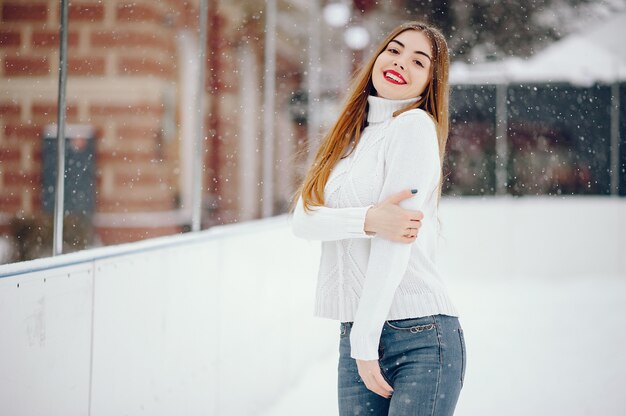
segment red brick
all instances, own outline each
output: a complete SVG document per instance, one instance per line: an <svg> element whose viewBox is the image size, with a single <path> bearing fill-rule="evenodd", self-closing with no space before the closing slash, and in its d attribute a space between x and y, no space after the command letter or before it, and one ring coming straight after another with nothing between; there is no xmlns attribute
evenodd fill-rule
<svg viewBox="0 0 626 416"><path fill-rule="evenodd" d="M145 163L149 163L158 158L154 151L149 150L147 151L106 151L98 152L96 156L98 163L115 163L126 164Z"/></svg>
<svg viewBox="0 0 626 416"><path fill-rule="evenodd" d="M160 23L164 20L164 16L156 9L147 5L139 5L130 3L128 4L121 4L117 6L116 16L117 20L128 22L151 22Z"/></svg>
<svg viewBox="0 0 626 416"><path fill-rule="evenodd" d="M14 172L4 172L3 177L4 181L4 185L10 186L11 185L17 185L21 187L29 185L35 185L39 186L41 183L41 173L27 173L21 174Z"/></svg>
<svg viewBox="0 0 626 416"><path fill-rule="evenodd" d="M178 24L187 27L197 29L198 25L198 20L199 12L198 5L196 4L187 3L185 8L180 12ZM168 2L170 3L174 2L181 6L180 2L177 0L172 0ZM213 5L213 9L217 8ZM247 25L251 25L250 21ZM209 11L209 16L211 13ZM211 6L208 7L211 9Z"/></svg>
<svg viewBox="0 0 626 416"><path fill-rule="evenodd" d="M19 149L5 148L0 148L0 161L5 162L5 163L11 161L19 161L21 157L21 153Z"/></svg>
<svg viewBox="0 0 626 416"><path fill-rule="evenodd" d="M50 68L47 57L6 57L4 64L4 76L27 76L48 75L50 72Z"/></svg>
<svg viewBox="0 0 626 416"><path fill-rule="evenodd" d="M96 139L100 139L105 136L104 135L105 130L104 125L95 123L92 122L94 129L94 136Z"/></svg>
<svg viewBox="0 0 626 416"><path fill-rule="evenodd" d="M90 105L89 111L92 116L117 116L128 115L132 116L143 115L148 115L161 116L163 112L163 107L147 103L145 104L117 105L106 104L96 105L98 104Z"/></svg>
<svg viewBox="0 0 626 416"><path fill-rule="evenodd" d="M41 141L37 141L33 147L32 152L32 160L39 161L43 160L42 159L42 150Z"/></svg>
<svg viewBox="0 0 626 416"><path fill-rule="evenodd" d="M33 47L44 47L59 48L59 33L56 31L36 31L32 33L32 38L31 42ZM68 47L74 47L78 46L79 40L79 36L77 32L68 32Z"/></svg>
<svg viewBox="0 0 626 416"><path fill-rule="evenodd" d="M164 39L152 33L145 33L129 31L99 31L91 34L91 45L95 47L152 47L166 50L170 50L175 47L173 39L170 38Z"/></svg>
<svg viewBox="0 0 626 416"><path fill-rule="evenodd" d="M33 210L37 211L42 209L42 205L41 190L38 191L40 192L31 192L30 194L32 203L31 204L31 208L32 206Z"/></svg>
<svg viewBox="0 0 626 416"><path fill-rule="evenodd" d="M174 204L174 199L168 196L164 198L135 199L122 197L114 198L99 198L97 203L98 211L101 212L151 212L168 210L173 208Z"/></svg>
<svg viewBox="0 0 626 416"><path fill-rule="evenodd" d="M230 92L235 92L238 90L238 86L236 84L237 81L225 81L222 79L218 79L217 83L217 87L216 87L222 94ZM231 79L233 78L231 77L227 77Z"/></svg>
<svg viewBox="0 0 626 416"><path fill-rule="evenodd" d="M152 186L166 182L167 182L167 178L162 175L142 173L138 175L126 174L118 174L115 179L115 185L119 187L123 187L131 183L136 186Z"/></svg>
<svg viewBox="0 0 626 416"><path fill-rule="evenodd" d="M178 234L183 231L181 226L163 226L165 227L151 228L97 228L97 233L99 236L101 241L106 245L111 245L137 241L164 236Z"/></svg>
<svg viewBox="0 0 626 416"><path fill-rule="evenodd" d="M52 118L56 120L57 116L57 103L33 103L31 109L32 115L38 117L47 119ZM69 105L66 109L66 117L77 117L78 113L78 107L75 105Z"/></svg>
<svg viewBox="0 0 626 416"><path fill-rule="evenodd" d="M22 208L22 201L21 194L16 193L12 193L14 194L2 192L4 193L0 193L0 211L7 213L12 213L16 212Z"/></svg>
<svg viewBox="0 0 626 416"><path fill-rule="evenodd" d="M21 35L19 32L5 31L0 31L0 47L20 46L21 42Z"/></svg>
<svg viewBox="0 0 626 416"><path fill-rule="evenodd" d="M5 124L5 138L10 139L14 138L25 139L41 139L42 130L40 126L36 125L10 124Z"/></svg>
<svg viewBox="0 0 626 416"><path fill-rule="evenodd" d="M101 4L68 4L68 16L70 22L75 21L84 21L95 22L102 21L104 17L104 6Z"/></svg>
<svg viewBox="0 0 626 416"><path fill-rule="evenodd" d="M173 75L174 71L172 67L156 60L147 58L121 57L118 66L118 71L120 75L153 75L163 77L169 77Z"/></svg>
<svg viewBox="0 0 626 416"><path fill-rule="evenodd" d="M105 71L105 57L91 57L87 58L68 58L68 75L104 75Z"/></svg>
<svg viewBox="0 0 626 416"><path fill-rule="evenodd" d="M15 21L46 21L48 16L47 4L42 2L43 3L20 4L20 2L5 2L2 6L2 20L6 22Z"/></svg>
<svg viewBox="0 0 626 416"><path fill-rule="evenodd" d="M118 126L116 130L117 136L123 138L124 140L136 138L148 138L152 139L157 137L158 129L154 127L146 126L140 126L135 125L131 126Z"/></svg>
<svg viewBox="0 0 626 416"><path fill-rule="evenodd" d="M0 103L0 116L19 116L21 111L20 106L19 104L8 102L3 102L5 103Z"/></svg>

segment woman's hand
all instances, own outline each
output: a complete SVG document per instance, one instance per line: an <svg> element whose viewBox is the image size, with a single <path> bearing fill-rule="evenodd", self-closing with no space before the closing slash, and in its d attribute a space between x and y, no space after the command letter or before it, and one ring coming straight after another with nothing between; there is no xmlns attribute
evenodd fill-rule
<svg viewBox="0 0 626 416"><path fill-rule="evenodd" d="M422 212L403 209L398 204L403 200L411 197L415 195L408 189L392 195L380 203L374 206L367 211L365 220L364 229L366 233L374 233L388 240L406 243L411 243L415 241L418 231L421 226L421 220L424 216Z"/></svg>
<svg viewBox="0 0 626 416"><path fill-rule="evenodd" d="M388 384L382 376L378 360L362 360L356 359L358 371L359 375L364 382L367 388L373 392L385 398L390 398L393 392L393 388Z"/></svg>

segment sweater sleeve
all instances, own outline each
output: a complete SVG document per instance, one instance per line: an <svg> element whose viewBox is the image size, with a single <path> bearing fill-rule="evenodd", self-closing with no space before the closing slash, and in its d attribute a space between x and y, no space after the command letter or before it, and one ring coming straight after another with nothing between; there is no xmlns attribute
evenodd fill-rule
<svg viewBox="0 0 626 416"><path fill-rule="evenodd" d="M296 205L292 219L292 231L295 236L306 239L327 241L354 238L373 238L374 235L367 234L364 230L365 219L367 211L372 205L361 207L332 208L326 207L313 207L311 214L304 211L302 196L300 196Z"/></svg>
<svg viewBox="0 0 626 416"><path fill-rule="evenodd" d="M402 201L400 207L417 211L423 204L428 193L432 192L440 168L437 136L434 123L428 114L421 110L411 110L398 116L389 127L389 135L386 139L384 179L379 201L383 200L392 194L407 189L417 188L419 192L415 196ZM377 360L380 337L384 323L387 318L395 293L407 269L412 245L388 240L376 236L372 241L364 283L350 336L351 358L365 360Z"/></svg>

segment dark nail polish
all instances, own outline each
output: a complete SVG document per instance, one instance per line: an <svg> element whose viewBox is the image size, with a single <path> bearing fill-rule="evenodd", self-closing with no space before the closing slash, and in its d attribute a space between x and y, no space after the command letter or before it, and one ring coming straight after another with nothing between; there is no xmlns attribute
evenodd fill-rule
<svg viewBox="0 0 626 416"><path fill-rule="evenodd" d="M417 193L417 189L411 189L411 193L414 194L416 194Z"/></svg>

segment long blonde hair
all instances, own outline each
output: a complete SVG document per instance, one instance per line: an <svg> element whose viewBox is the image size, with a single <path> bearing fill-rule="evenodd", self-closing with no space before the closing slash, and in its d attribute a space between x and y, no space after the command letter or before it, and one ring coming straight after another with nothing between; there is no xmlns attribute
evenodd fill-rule
<svg viewBox="0 0 626 416"><path fill-rule="evenodd" d="M443 162L449 127L448 113L449 93L448 77L449 61L447 44L443 35L438 29L426 23L413 21L404 23L395 28L376 48L372 56L358 72L352 81L347 98L337 120L323 139L317 151L312 165L309 169L301 185L296 192L291 203L291 212L295 208L298 198L302 195L304 209L308 212L312 206L324 206L324 188L334 165L341 157L350 144L351 140L355 141L352 150L356 148L367 119L367 98L375 91L372 81L372 75L374 64L377 58L386 48L390 41L403 32L409 30L421 31L431 42L433 55L430 80L418 101L394 113L394 117L406 111L417 108L421 108L431 115L436 124L441 164ZM438 189L438 202L441 195L443 179L442 174Z"/></svg>

